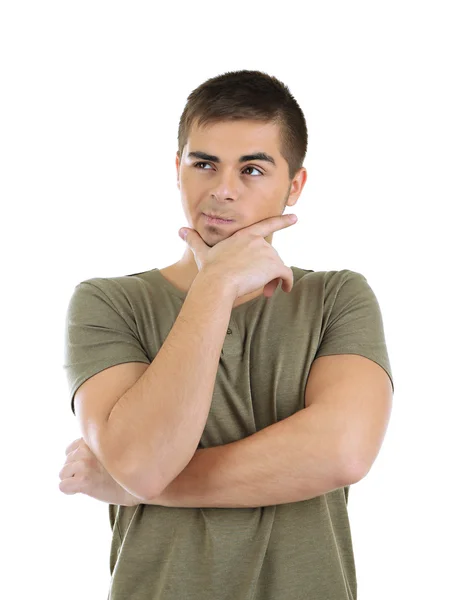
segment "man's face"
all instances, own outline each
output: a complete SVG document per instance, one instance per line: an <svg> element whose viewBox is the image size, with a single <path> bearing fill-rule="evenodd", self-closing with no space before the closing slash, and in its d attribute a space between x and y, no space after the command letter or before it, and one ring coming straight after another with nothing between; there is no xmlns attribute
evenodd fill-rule
<svg viewBox="0 0 472 600"><path fill-rule="evenodd" d="M306 169L301 169L290 181L288 164L279 151L280 142L278 125L253 121L226 121L208 125L204 128L193 126L181 157L176 156L176 167L183 208L189 227L195 229L210 247L241 229L266 218L283 214L285 204L294 205L306 180ZM203 213L215 214L234 221L228 224L209 224ZM239 159L262 152L275 161L266 160L262 157ZM271 243L272 234L265 239Z"/></svg>

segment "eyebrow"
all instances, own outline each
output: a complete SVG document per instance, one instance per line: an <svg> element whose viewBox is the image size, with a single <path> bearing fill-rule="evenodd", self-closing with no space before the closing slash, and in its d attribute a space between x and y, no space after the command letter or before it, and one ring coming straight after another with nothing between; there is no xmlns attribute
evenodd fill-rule
<svg viewBox="0 0 472 600"><path fill-rule="evenodd" d="M264 152L258 152L253 154L244 155L239 158L239 163L242 163L255 160L266 161L276 166L275 161L273 157ZM220 158L216 156L207 154L201 151L188 152L188 158L196 158L206 160L217 163L221 162Z"/></svg>

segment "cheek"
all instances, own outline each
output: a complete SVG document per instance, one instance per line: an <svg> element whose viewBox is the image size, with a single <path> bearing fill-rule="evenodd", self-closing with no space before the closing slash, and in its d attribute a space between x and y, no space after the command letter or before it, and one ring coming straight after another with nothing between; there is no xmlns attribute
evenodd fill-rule
<svg viewBox="0 0 472 600"><path fill-rule="evenodd" d="M181 177L181 190L187 199L193 201L197 200L200 196L208 190L208 180L197 173L187 173Z"/></svg>
<svg viewBox="0 0 472 600"><path fill-rule="evenodd" d="M181 187L185 186L188 183L189 179L188 173L189 172L185 171L181 173L180 177Z"/></svg>

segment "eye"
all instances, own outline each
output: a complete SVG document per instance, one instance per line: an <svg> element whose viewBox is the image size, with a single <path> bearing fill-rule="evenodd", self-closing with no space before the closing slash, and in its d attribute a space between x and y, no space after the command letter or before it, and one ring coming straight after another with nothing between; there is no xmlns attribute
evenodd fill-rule
<svg viewBox="0 0 472 600"><path fill-rule="evenodd" d="M243 171L243 172L249 169L251 170L255 170L256 171L262 176L263 174L260 169L257 168L252 166L247 166ZM210 163L206 162L197 162L193 164L194 167L198 169L201 168L198 166L203 165L210 165L211 167ZM207 170L203 168L199 170Z"/></svg>
<svg viewBox="0 0 472 600"><path fill-rule="evenodd" d="M197 162L196 164L195 162L193 166L196 168L198 168L199 165L207 165L211 163L205 162Z"/></svg>
<svg viewBox="0 0 472 600"><path fill-rule="evenodd" d="M248 169L257 171L260 175L263 175L263 173L258 169L252 166L249 166L244 169L245 172Z"/></svg>

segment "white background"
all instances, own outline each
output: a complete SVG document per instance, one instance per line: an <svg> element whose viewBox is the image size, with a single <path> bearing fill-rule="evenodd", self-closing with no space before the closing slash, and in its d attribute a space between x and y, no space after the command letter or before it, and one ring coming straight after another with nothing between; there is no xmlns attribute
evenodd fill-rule
<svg viewBox="0 0 472 600"><path fill-rule="evenodd" d="M185 224L174 168L178 121L189 93L207 78L232 70L258 68L286 82L303 109L308 125L307 183L294 211L300 222L274 235L273 244L286 264L314 270L349 269L363 273L379 299L395 384L394 406L384 445L368 476L350 489L349 505L360 600L465 598L470 591L471 536L470 439L470 318L472 121L470 7L469 2L352 2L268 4L214 3L100 2L2 2L0 14L0 194L1 198L2 430L2 594L5 598L104 599L108 592L110 535L107 505L82 494L67 496L57 489L66 446L81 434L70 408L63 364L64 313L75 285L86 278L118 276L169 265L181 257L185 247L177 232Z"/></svg>

